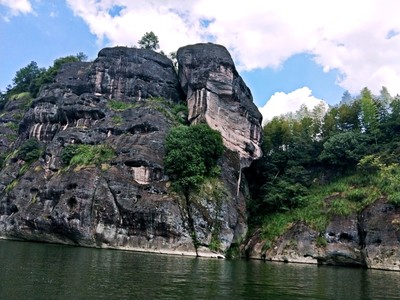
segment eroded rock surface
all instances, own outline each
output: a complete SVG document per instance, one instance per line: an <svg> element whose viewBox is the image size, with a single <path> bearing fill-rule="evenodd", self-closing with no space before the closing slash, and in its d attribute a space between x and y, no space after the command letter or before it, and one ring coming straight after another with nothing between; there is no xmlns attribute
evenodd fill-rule
<svg viewBox="0 0 400 300"><path fill-rule="evenodd" d="M346 266L353 266L400 271L400 210L382 199L378 200L366 208L358 215L354 214L349 216L333 216L323 233L319 233L302 222L295 223L281 236L271 243L263 239L261 231L256 231L243 247L243 253L250 258L289 262L324 264Z"/></svg>
<svg viewBox="0 0 400 300"><path fill-rule="evenodd" d="M361 213L360 221L363 249L367 266L371 268L395 270L400 272L400 209L395 207L381 199L373 205L369 206Z"/></svg>
<svg viewBox="0 0 400 300"><path fill-rule="evenodd" d="M224 50L216 57L210 49L223 49L219 46L195 45L196 50L203 47L203 58L208 57L210 73L215 78L211 94L219 101L207 103L213 109L206 111L204 121L215 127L222 128L227 150L220 161L222 173L216 184L206 183L198 194L187 203L171 190L169 179L164 173L163 159L165 138L170 128L177 125L173 113L173 105L185 103L186 97L181 87L198 85L193 78L187 78L184 84L180 82L172 63L167 57L149 50L120 47L102 49L96 61L88 63L70 63L63 66L54 83L43 87L38 98L34 99L19 124L18 137L7 153L9 157L0 173L0 233L2 237L90 246L217 256L211 249L223 254L233 243L238 243L247 231L245 197L238 183L241 173L241 156L250 159L259 157L259 132L260 116L251 100L250 93L236 72L228 52ZM101 165L67 167L61 156L64 148L72 144L99 145L114 149L115 157ZM36 138L45 151L38 160L30 163L18 158L15 154L25 140ZM222 123L216 124L213 114L219 111L225 116ZM7 116L13 114L13 108L9 106ZM201 69L205 72L207 65L203 61ZM242 127L236 127L239 121ZM230 94L224 89L231 89Z"/></svg>
<svg viewBox="0 0 400 300"><path fill-rule="evenodd" d="M232 58L226 49L222 46L211 44L197 44L180 48L177 53L177 57L179 65L179 77L181 85L186 96L189 110L189 119L191 123L206 122L213 128L221 132L226 147L239 153L244 166L248 166L251 161L258 158L262 155L260 147L261 129L262 116L253 102L251 93L236 70Z"/></svg>

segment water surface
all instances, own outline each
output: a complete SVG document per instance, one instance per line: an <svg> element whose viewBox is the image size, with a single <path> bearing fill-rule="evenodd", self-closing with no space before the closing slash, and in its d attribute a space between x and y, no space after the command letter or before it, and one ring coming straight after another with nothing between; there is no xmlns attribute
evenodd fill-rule
<svg viewBox="0 0 400 300"><path fill-rule="evenodd" d="M188 257L139 253L124 251L75 247L59 245L32 243L0 240L0 299L181 299L351 299L400 299L400 273L384 271L309 265L274 263L258 261L204 259Z"/></svg>

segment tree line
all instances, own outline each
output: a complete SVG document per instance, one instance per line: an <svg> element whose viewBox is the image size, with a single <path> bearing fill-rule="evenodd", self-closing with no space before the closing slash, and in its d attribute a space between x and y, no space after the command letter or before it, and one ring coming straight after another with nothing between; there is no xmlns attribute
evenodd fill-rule
<svg viewBox="0 0 400 300"><path fill-rule="evenodd" d="M392 97L384 86L377 97L367 88L362 89L359 96L352 98L348 92L344 94L342 100L338 105L331 107L326 111L324 106L320 105L311 110L304 106L294 114L290 114L274 118L264 126L262 148L264 154L262 158L254 163L247 173L251 189L250 214L256 216L285 211L301 207L312 186L327 184L336 178L360 172L362 164L365 168L367 160L371 168L373 158L378 159L380 166L396 166L400 161L400 96Z"/></svg>

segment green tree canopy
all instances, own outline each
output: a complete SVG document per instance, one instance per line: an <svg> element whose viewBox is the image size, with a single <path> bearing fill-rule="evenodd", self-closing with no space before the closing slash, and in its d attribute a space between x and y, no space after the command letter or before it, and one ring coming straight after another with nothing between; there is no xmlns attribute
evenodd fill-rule
<svg viewBox="0 0 400 300"><path fill-rule="evenodd" d="M347 132L339 133L333 136L326 141L323 146L323 151L321 152L320 159L329 165L336 166L344 168L350 168L356 165L361 158L369 153L368 148L368 137L364 134L359 133L352 131Z"/></svg>
<svg viewBox="0 0 400 300"><path fill-rule="evenodd" d="M29 92L33 97L36 97L40 89L43 84L52 83L55 77L63 64L70 62L84 61L87 60L87 56L84 53L80 52L76 55L72 55L64 57L59 58L54 61L53 65L46 70L45 68L39 68L36 62L33 61L26 66L17 71L15 76L13 80L13 85L8 88L7 95L9 97L13 95L25 92Z"/></svg>
<svg viewBox="0 0 400 300"><path fill-rule="evenodd" d="M138 42L140 48L152 50L156 50L160 48L159 45L159 40L157 36L155 35L153 31L149 31L151 32L146 32L143 36Z"/></svg>
<svg viewBox="0 0 400 300"><path fill-rule="evenodd" d="M222 154L224 148L221 135L218 131L211 129L207 124L199 124L191 126L182 126L174 127L169 133L166 139L166 147L165 166L166 174L170 176L174 182L176 187L186 195L192 190L196 188L206 177L211 177L217 174L217 160Z"/></svg>
<svg viewBox="0 0 400 300"><path fill-rule="evenodd" d="M19 159L21 159L29 163L30 163L36 160L42 155L43 151L41 145L37 139L33 138L26 140L21 146L18 152L17 157Z"/></svg>
<svg viewBox="0 0 400 300"><path fill-rule="evenodd" d="M15 76L13 79L13 86L9 91L9 95L18 94L18 93L35 91L34 80L43 74L44 74L45 70L44 68L39 68L36 62L32 61L26 66L17 71Z"/></svg>

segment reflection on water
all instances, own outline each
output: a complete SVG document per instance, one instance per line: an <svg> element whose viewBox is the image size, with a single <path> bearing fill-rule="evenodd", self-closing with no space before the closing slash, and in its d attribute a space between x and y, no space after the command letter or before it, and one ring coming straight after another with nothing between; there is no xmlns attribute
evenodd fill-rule
<svg viewBox="0 0 400 300"><path fill-rule="evenodd" d="M258 261L199 259L188 257L147 254L113 250L96 249L10 241L0 241L0 299L74 299L101 298L116 299L120 298L131 299L352 299L400 299L400 292L397 285L400 281L400 273L382 271L294 264L268 263Z"/></svg>

